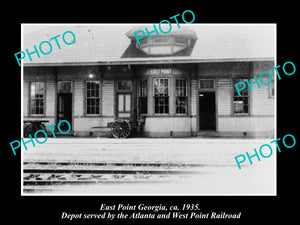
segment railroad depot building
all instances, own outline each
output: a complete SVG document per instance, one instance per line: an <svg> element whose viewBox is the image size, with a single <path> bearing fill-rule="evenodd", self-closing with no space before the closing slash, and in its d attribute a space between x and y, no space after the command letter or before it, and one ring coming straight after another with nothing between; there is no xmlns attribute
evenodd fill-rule
<svg viewBox="0 0 300 225"><path fill-rule="evenodd" d="M32 62L26 57L23 61L22 111L24 120L49 120L48 126L63 120L68 120L72 128L71 133L77 136L111 136L107 124L118 119L130 119L138 122L137 136L158 137L187 137L199 135L228 136L273 137L275 127L275 99L274 80L271 85L252 86L252 92L247 86L240 97L234 87L235 83L247 79L251 82L255 81L253 77L264 71L271 71L275 80L274 71L269 70L275 66L275 45L276 29L275 25L213 24L209 25L191 24L187 25L183 24L178 28L175 23L170 33L157 35L154 31L151 35L151 39L147 36L140 40L141 44L137 44L134 34L137 30L153 29L153 24L117 24L81 25L47 25L40 29L31 25L23 25L23 49L28 48L29 52L35 51L33 45L38 46L41 41L48 41L53 37L59 35L60 50L52 39L52 53L38 57L36 53L31 54ZM72 31L76 37L74 44L65 46L60 38L65 31ZM270 80L269 76L264 76L265 84ZM36 29L30 33L32 27Z"/></svg>

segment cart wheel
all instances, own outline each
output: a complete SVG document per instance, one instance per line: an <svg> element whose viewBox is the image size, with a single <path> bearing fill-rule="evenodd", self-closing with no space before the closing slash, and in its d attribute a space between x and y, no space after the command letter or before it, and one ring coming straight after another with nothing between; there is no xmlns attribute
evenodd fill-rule
<svg viewBox="0 0 300 225"><path fill-rule="evenodd" d="M36 131L38 131L38 127L34 124L33 123L29 123L29 124L25 126L24 131L24 137L29 137L29 134L33 137Z"/></svg>
<svg viewBox="0 0 300 225"><path fill-rule="evenodd" d="M38 130L44 130L46 133L46 128L44 124L40 123L38 126ZM43 135L42 132L39 132L37 135L37 137L44 137L44 133Z"/></svg>
<svg viewBox="0 0 300 225"><path fill-rule="evenodd" d="M111 128L112 134L115 138L126 138L130 135L131 131L131 126L129 122L125 120L123 121L116 121L112 124Z"/></svg>

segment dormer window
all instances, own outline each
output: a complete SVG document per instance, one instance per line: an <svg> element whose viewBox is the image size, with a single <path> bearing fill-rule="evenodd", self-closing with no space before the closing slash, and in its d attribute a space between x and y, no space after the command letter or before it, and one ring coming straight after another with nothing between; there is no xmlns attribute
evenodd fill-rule
<svg viewBox="0 0 300 225"><path fill-rule="evenodd" d="M176 38L175 36L175 44L181 44L185 46L187 44L187 40L183 38Z"/></svg>
<svg viewBox="0 0 300 225"><path fill-rule="evenodd" d="M191 41L191 39L181 38L177 38L173 36L166 36L160 37L154 36L151 41L149 38L145 38L141 39L140 44L140 45L136 44L136 47L143 51L144 52L149 55L171 55L176 53L184 49L190 45Z"/></svg>
<svg viewBox="0 0 300 225"><path fill-rule="evenodd" d="M169 44L169 38L165 37L167 38L163 38L157 37L153 39L153 43L156 44Z"/></svg>
<svg viewBox="0 0 300 225"><path fill-rule="evenodd" d="M146 45L148 43L148 39L141 39L140 41L141 45Z"/></svg>
<svg viewBox="0 0 300 225"><path fill-rule="evenodd" d="M142 51L148 55L153 56L159 56L174 55L187 48L193 44L197 39L196 33L188 27L183 27L177 28L174 25L171 32L167 34L162 34L158 35L152 32L149 38L149 34L145 35L144 37L139 39L139 43L137 43L136 38L134 34L137 30L141 30L141 27L135 27L126 33L126 34L131 40L137 49ZM145 27L143 25L143 30Z"/></svg>
<svg viewBox="0 0 300 225"><path fill-rule="evenodd" d="M156 44L154 45L159 44L169 44L170 42L169 37L155 37L154 39L153 37L151 41L149 38L144 38L140 40L140 46L144 46L147 45L145 46ZM137 47L139 47L138 45Z"/></svg>

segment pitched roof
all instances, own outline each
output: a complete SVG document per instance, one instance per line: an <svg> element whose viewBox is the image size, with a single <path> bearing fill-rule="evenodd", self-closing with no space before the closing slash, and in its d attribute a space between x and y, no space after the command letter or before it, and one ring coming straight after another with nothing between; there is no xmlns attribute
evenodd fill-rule
<svg viewBox="0 0 300 225"><path fill-rule="evenodd" d="M176 24L172 24L170 28L169 25L163 24L161 26L162 31L167 32L171 29L169 33L165 33L159 32L161 37L162 36L176 35L176 37L188 37L192 39L197 39L197 37L195 31L188 26L182 26L181 24L179 28ZM140 37L141 32L140 32L137 31L143 30L145 34L146 33L145 28L147 28L149 32L153 31L154 30L154 26L152 23L152 25L147 24L147 25L134 26L134 27L127 32L126 33L126 37L127 35L130 39L135 40L135 38L134 33L137 32L136 36ZM151 33L151 37L156 36L156 32L152 32L154 33ZM155 25L158 31L159 31L159 26Z"/></svg>
<svg viewBox="0 0 300 225"><path fill-rule="evenodd" d="M34 51L33 44L38 48L41 41L49 41L53 36L61 35L57 38L62 49L58 49L55 40L50 41L53 48L51 53L47 55L40 54L40 58L35 54L31 55L32 61L29 60L27 54L23 61L24 65L70 65L93 64L122 64L153 63L170 63L228 61L245 61L275 59L276 33L276 25L270 24L181 24L182 30L191 30L196 34L197 39L191 48L172 56L150 56L145 54L140 50L136 48L134 43L132 43L128 35L138 28L143 27L141 24L72 24L65 25L53 24L45 24L44 27L38 27L28 24L23 24L23 39L22 52L26 49L30 52ZM62 40L62 34L67 31L72 31L76 37L75 43L71 45L64 44ZM32 32L29 32L35 28L39 28ZM178 25L172 24L172 28ZM179 32L180 28L175 32ZM149 24L144 25L149 27Z"/></svg>

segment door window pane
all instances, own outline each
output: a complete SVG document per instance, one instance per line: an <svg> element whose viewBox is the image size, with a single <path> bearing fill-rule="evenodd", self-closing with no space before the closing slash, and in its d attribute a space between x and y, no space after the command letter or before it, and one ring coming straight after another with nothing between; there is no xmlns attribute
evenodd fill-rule
<svg viewBox="0 0 300 225"><path fill-rule="evenodd" d="M131 94L118 94L118 112L130 112L131 110Z"/></svg>
<svg viewBox="0 0 300 225"><path fill-rule="evenodd" d="M119 94L118 97L118 108L119 112L123 112L124 110L124 96L121 94Z"/></svg>
<svg viewBox="0 0 300 225"><path fill-rule="evenodd" d="M125 96L125 111L128 112L130 111L131 105L131 95L127 94Z"/></svg>

